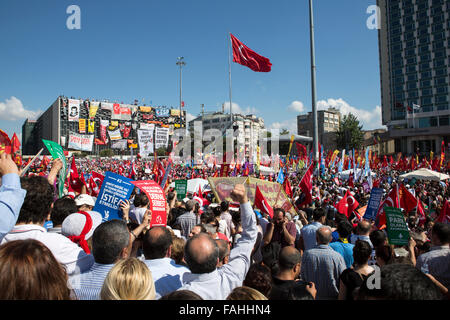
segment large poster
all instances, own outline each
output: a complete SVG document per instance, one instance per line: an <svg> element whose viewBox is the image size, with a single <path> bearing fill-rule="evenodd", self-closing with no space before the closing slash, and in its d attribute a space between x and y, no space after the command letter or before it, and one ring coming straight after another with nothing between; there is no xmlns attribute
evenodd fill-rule
<svg viewBox="0 0 450 320"><path fill-rule="evenodd" d="M107 135L107 127L109 124L109 120L105 120L101 119L100 122L100 135L102 140L105 144L109 142Z"/></svg>
<svg viewBox="0 0 450 320"><path fill-rule="evenodd" d="M140 129L142 129L149 130L153 132L154 128L155 128L155 124L141 123L140 124Z"/></svg>
<svg viewBox="0 0 450 320"><path fill-rule="evenodd" d="M134 186L131 179L125 177L111 172L106 172L104 179L102 183L101 189L96 201L93 211L99 212L103 217L103 221L106 221L114 219L122 219L119 215L120 206L120 202L124 200L128 200L134 188Z"/></svg>
<svg viewBox="0 0 450 320"><path fill-rule="evenodd" d="M126 121L131 120L131 116L132 112L131 111L131 107L128 105L121 105L120 110L121 116L121 120L125 120Z"/></svg>
<svg viewBox="0 0 450 320"><path fill-rule="evenodd" d="M113 111L111 117L111 119L117 120L121 119L120 113L121 111L121 105L117 103L114 103L113 106Z"/></svg>
<svg viewBox="0 0 450 320"><path fill-rule="evenodd" d="M154 152L153 130L151 130L139 129L138 131L137 129L138 137L138 142L140 150L141 157L145 157Z"/></svg>
<svg viewBox="0 0 450 320"><path fill-rule="evenodd" d="M124 150L127 149L127 140L125 139L120 139L122 140L118 140L112 143L111 144L111 148L114 149Z"/></svg>
<svg viewBox="0 0 450 320"><path fill-rule="evenodd" d="M164 192L160 186L156 182L152 180L148 180L144 181L133 181L132 183L146 194L149 200L150 204L150 209L152 213L151 222L151 226L166 226L167 221L166 208L166 200Z"/></svg>
<svg viewBox="0 0 450 320"><path fill-rule="evenodd" d="M245 184L247 191L247 195L251 203L253 203L255 198L256 186L258 186L264 196L273 208L282 208L287 212L294 214L296 214L296 211L285 192L282 185L277 183L249 177L222 177L218 178L208 178L209 183L216 198L220 202L224 200L232 202L230 194L236 184Z"/></svg>
<svg viewBox="0 0 450 320"><path fill-rule="evenodd" d="M69 121L78 122L79 118L80 108L80 101L76 99L69 99L69 103L68 110L69 114L68 115L68 119Z"/></svg>
<svg viewBox="0 0 450 320"><path fill-rule="evenodd" d="M101 105L101 109L106 110L112 111L113 109L113 104L111 103L106 102L102 102Z"/></svg>
<svg viewBox="0 0 450 320"><path fill-rule="evenodd" d="M99 102L92 101L91 103L90 101L89 114L89 118L91 119L95 118L97 112L99 107Z"/></svg>
<svg viewBox="0 0 450 320"><path fill-rule="evenodd" d="M156 149L163 148L167 148L169 139L169 130L168 128L156 127L155 134L155 147Z"/></svg>
<svg viewBox="0 0 450 320"><path fill-rule="evenodd" d="M121 136L120 129L117 128L117 129L111 131L107 131L109 132L110 139L111 141L118 140L122 138Z"/></svg>
<svg viewBox="0 0 450 320"><path fill-rule="evenodd" d="M68 148L78 150L91 152L94 138L94 135L87 135L79 134L71 132L69 136Z"/></svg>
<svg viewBox="0 0 450 320"><path fill-rule="evenodd" d="M79 119L79 133L84 133L82 134L86 133L86 119Z"/></svg>

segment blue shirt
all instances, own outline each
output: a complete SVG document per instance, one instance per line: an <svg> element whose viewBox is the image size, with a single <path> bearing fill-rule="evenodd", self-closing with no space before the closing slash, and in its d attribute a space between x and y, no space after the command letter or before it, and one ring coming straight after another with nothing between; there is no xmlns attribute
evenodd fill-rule
<svg viewBox="0 0 450 320"><path fill-rule="evenodd" d="M354 260L353 255L353 251L354 245L350 243L344 243L340 241L336 241L329 244L331 248L340 254L341 254L344 259L347 268L350 268L353 264Z"/></svg>
<svg viewBox="0 0 450 320"><path fill-rule="evenodd" d="M105 279L108 273L115 264L104 264L94 263L90 270L88 272L80 274L70 277L69 281L71 286L73 289L78 300L100 300L100 293Z"/></svg>
<svg viewBox="0 0 450 320"><path fill-rule="evenodd" d="M305 226L301 229L301 236L303 240L305 251L313 248L317 246L316 237L316 231L323 226L321 223L317 222L313 222Z"/></svg>
<svg viewBox="0 0 450 320"><path fill-rule="evenodd" d="M26 190L22 189L20 183L20 177L14 173L10 173L12 174L7 174L2 177L2 184L0 188L0 242L4 237L4 236L10 232L15 225L17 221L20 211L22 205L24 201L26 194Z"/></svg>
<svg viewBox="0 0 450 320"><path fill-rule="evenodd" d="M177 265L173 259L167 257L166 258L146 260L144 262L148 267L150 269L155 286L156 295L155 300L157 300L161 297L178 289L182 286L182 280L183 276L186 272L190 272L190 270L184 266Z"/></svg>

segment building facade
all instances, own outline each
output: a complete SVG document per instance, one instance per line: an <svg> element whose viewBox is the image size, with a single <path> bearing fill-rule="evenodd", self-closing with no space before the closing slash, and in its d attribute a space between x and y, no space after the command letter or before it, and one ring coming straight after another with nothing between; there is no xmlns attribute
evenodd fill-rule
<svg viewBox="0 0 450 320"><path fill-rule="evenodd" d="M36 155L40 149L44 148L43 154L49 154L41 139L53 141L61 145L65 150L72 151L78 150L69 148L69 138L74 135L84 135L92 138L92 149L86 153L98 155L103 149L113 149L118 154L129 154L128 146L137 143L137 130L141 128L158 127L169 128L169 136L173 134L175 128L185 128L186 111L182 110L182 118L179 109L170 108L163 106L140 106L136 104L132 105L107 101L97 101L85 99L69 99L60 95L38 119L34 120L27 119L22 126L23 155ZM105 124L104 135L108 138L106 143L102 144L101 121ZM72 119L72 110L75 106L68 101L76 101L77 120ZM120 136L117 140L110 139L112 131Z"/></svg>
<svg viewBox="0 0 450 320"><path fill-rule="evenodd" d="M341 115L339 110L334 108L330 108L327 110L317 110L318 129L319 143L323 145L325 150L336 149L336 137L335 132L338 131L341 119ZM297 116L297 134L299 135L313 137L313 116L311 111L307 114Z"/></svg>
<svg viewBox="0 0 450 320"><path fill-rule="evenodd" d="M450 101L449 97L450 85L450 33L450 0L377 0L380 9L379 44L381 84L382 116L382 123L387 126L390 136L395 142L395 152L429 154L429 152L440 153L441 142L450 143L450 125L449 121L450 111Z"/></svg>

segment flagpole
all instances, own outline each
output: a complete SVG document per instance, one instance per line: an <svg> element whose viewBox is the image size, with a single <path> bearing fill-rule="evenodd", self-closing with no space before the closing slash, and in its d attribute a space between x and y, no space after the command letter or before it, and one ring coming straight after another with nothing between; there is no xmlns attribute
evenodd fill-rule
<svg viewBox="0 0 450 320"><path fill-rule="evenodd" d="M314 160L318 162L319 155L318 136L318 124L316 102L316 73L315 56L314 33L313 10L313 5L312 0L309 0L310 27L310 40L311 62L311 77L312 99L312 104L313 126L313 144Z"/></svg>
<svg viewBox="0 0 450 320"><path fill-rule="evenodd" d="M230 38L229 40L227 39L228 47L228 54L229 78L229 94L230 112L230 127L234 126L233 125L232 103L232 89L231 70L231 48L230 43L231 41L230 33L228 31L227 38Z"/></svg>

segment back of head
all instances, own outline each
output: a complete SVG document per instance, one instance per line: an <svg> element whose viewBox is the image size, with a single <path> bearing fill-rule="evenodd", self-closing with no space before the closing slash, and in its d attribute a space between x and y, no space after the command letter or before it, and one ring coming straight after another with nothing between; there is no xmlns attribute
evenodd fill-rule
<svg viewBox="0 0 450 320"><path fill-rule="evenodd" d="M359 289L359 299L370 299L372 298L384 300L442 300L442 294L430 278L410 264L389 264L381 267L381 275L380 288L370 289L368 287L369 277Z"/></svg>
<svg viewBox="0 0 450 320"><path fill-rule="evenodd" d="M282 249L281 250L279 255L278 262L280 269L280 271L284 271L291 270L298 264L301 262L301 255L299 251L295 248L291 246L287 246Z"/></svg>
<svg viewBox="0 0 450 320"><path fill-rule="evenodd" d="M114 219L101 224L96 228L92 237L92 251L95 261L96 262L102 264L113 264L118 260L123 249L128 247L130 239L129 231L125 222Z"/></svg>
<svg viewBox="0 0 450 320"><path fill-rule="evenodd" d="M53 188L44 177L35 176L29 177L21 178L21 187L27 191L24 201L20 210L20 213L17 222L20 223L31 223L36 224L43 223L46 219L50 212L53 201L54 193Z"/></svg>
<svg viewBox="0 0 450 320"><path fill-rule="evenodd" d="M143 238L143 252L146 259L158 259L166 257L167 252L169 248L173 243L172 236L170 232L167 228L161 226L157 226L152 228L147 232L146 232Z"/></svg>
<svg viewBox="0 0 450 320"><path fill-rule="evenodd" d="M227 201L222 201L220 204L221 213L222 212L228 211L229 207L229 202Z"/></svg>
<svg viewBox="0 0 450 320"><path fill-rule="evenodd" d="M176 237L178 236L174 236L172 237L172 241L171 258L176 262L174 263L179 264L183 263L184 257L184 249L186 241L182 238Z"/></svg>
<svg viewBox="0 0 450 320"><path fill-rule="evenodd" d="M118 261L109 272L104 281L100 294L100 298L103 300L154 300L156 295L154 283L151 273L146 264L136 258L129 258Z"/></svg>
<svg viewBox="0 0 450 320"><path fill-rule="evenodd" d="M450 242L450 225L439 222L437 222L433 225L432 230L432 237L436 237L439 241L441 245L449 244Z"/></svg>
<svg viewBox="0 0 450 320"><path fill-rule="evenodd" d="M267 266L255 263L251 265L249 269L243 282L243 285L249 287L256 289L267 297L268 297L272 287L272 277L271 270Z"/></svg>
<svg viewBox="0 0 450 320"><path fill-rule="evenodd" d="M239 287L237 287L233 289L231 293L227 296L226 300L267 300L267 297L257 290L249 287L243 286Z"/></svg>
<svg viewBox="0 0 450 320"><path fill-rule="evenodd" d="M343 238L347 238L351 235L353 228L352 224L350 222L346 221L341 221L337 226L337 231L340 237Z"/></svg>
<svg viewBox="0 0 450 320"><path fill-rule="evenodd" d="M209 273L215 270L218 262L219 256L219 249L215 241L207 234L203 233L198 233L200 234L195 235L188 240L185 246L185 260L191 272L197 274Z"/></svg>
<svg viewBox="0 0 450 320"><path fill-rule="evenodd" d="M323 208L319 207L319 208L314 209L313 214L313 220L317 222L318 221L319 221L324 217L326 217L326 212Z"/></svg>
<svg viewBox="0 0 450 320"><path fill-rule="evenodd" d="M203 300L203 298L196 293L192 291L188 290L177 290L165 295L158 300Z"/></svg>
<svg viewBox="0 0 450 320"><path fill-rule="evenodd" d="M326 226L327 227L322 227L317 230L316 232L316 236L317 244L320 245L326 245L330 243L332 239L332 233L330 228Z"/></svg>
<svg viewBox="0 0 450 320"><path fill-rule="evenodd" d="M370 245L367 241L359 240L357 240L353 249L353 255L355 264L359 265L363 265L367 263L372 253L372 249Z"/></svg>
<svg viewBox="0 0 450 320"><path fill-rule="evenodd" d="M148 205L149 201L149 200L145 193L141 192L141 193L135 195L134 201L133 203L135 207L144 207Z"/></svg>
<svg viewBox="0 0 450 320"><path fill-rule="evenodd" d="M374 247L375 248L384 244L385 243L387 238L385 234L382 230L375 230L370 233L370 239Z"/></svg>
<svg viewBox="0 0 450 320"><path fill-rule="evenodd" d="M193 200L189 200L185 205L186 211L190 212L193 211L197 202Z"/></svg>
<svg viewBox="0 0 450 320"><path fill-rule="evenodd" d="M279 269L278 261L279 255L281 248L281 246L279 242L271 242L261 248L262 260L263 264L268 267L271 271L272 275L276 275L278 273Z"/></svg>
<svg viewBox="0 0 450 320"><path fill-rule="evenodd" d="M229 247L228 242L222 239L215 239L215 241L219 249L219 260L221 260L222 261L225 257L229 255L230 251Z"/></svg>
<svg viewBox="0 0 450 320"><path fill-rule="evenodd" d="M28 239L22 240L11 241L0 246L0 289L0 300L66 300L70 299L70 293L67 284L67 275L63 267L56 259L50 250L43 244L36 240Z"/></svg>
<svg viewBox="0 0 450 320"><path fill-rule="evenodd" d="M54 226L56 226L61 225L65 218L71 214L77 212L77 207L74 199L73 199L69 197L64 197L66 198L61 198L56 200L51 211L51 219Z"/></svg>
<svg viewBox="0 0 450 320"><path fill-rule="evenodd" d="M367 221L360 221L357 225L356 229L356 233L359 235L369 235L370 233L371 228L371 224Z"/></svg>

